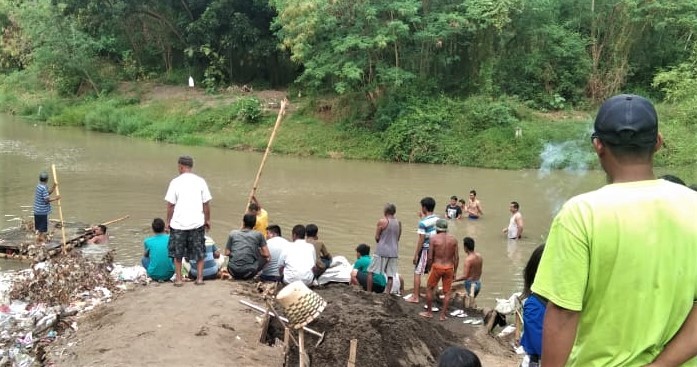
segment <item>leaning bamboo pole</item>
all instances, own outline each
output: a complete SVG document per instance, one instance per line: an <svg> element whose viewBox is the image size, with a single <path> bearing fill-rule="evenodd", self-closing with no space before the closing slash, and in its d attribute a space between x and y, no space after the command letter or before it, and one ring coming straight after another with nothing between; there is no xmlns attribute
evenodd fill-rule
<svg viewBox="0 0 697 367"><path fill-rule="evenodd" d="M60 195L59 186L59 182L57 176L55 164L52 164L52 170L54 183L56 187L56 194L58 197L57 204L59 212L59 216L61 225L62 243L62 253L66 255L66 237L64 224L64 220L62 211Z"/></svg>

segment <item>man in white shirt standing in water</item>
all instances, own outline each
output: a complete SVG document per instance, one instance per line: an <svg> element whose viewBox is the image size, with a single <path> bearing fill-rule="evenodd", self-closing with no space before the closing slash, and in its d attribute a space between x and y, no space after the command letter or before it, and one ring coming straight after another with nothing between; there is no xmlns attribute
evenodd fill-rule
<svg viewBox="0 0 697 367"><path fill-rule="evenodd" d="M518 239L522 238L523 228L523 220L522 215L519 211L519 204L515 201L511 201L509 209L512 214L509 223L508 227L504 228L502 232L507 234L507 239Z"/></svg>
<svg viewBox="0 0 697 367"><path fill-rule="evenodd" d="M178 167L179 175L170 182L165 198L167 203L166 230L170 231L169 247L169 256L175 259L175 286L179 287L183 285L181 272L182 266L182 258L186 257L190 262L197 262L197 272L198 276L195 285L203 285L203 265L206 255L205 232L210 229L210 210L209 203L212 198L205 180L191 172L193 167L193 159L189 156L181 156L178 160Z"/></svg>

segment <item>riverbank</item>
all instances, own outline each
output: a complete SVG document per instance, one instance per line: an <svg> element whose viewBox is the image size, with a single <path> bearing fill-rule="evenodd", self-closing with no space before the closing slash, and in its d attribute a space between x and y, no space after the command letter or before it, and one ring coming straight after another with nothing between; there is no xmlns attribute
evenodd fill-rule
<svg viewBox="0 0 697 367"><path fill-rule="evenodd" d="M286 91L256 91L240 87L232 87L212 95L198 89L152 83L122 83L116 91L105 97L77 99L61 98L47 92L13 90L0 82L0 110L42 123L60 126L80 126L90 130L111 133L176 144L209 146L246 151L264 151L281 101L285 97L291 98L291 105L273 147L275 153L300 156L423 163L451 164L474 167L510 169L536 168L577 170L598 167L590 146L587 142L594 112L569 110L545 113L535 111L512 99L494 100L478 97L458 101L439 96L431 100L402 101L382 109L397 108L395 120L385 121L382 115L359 123L361 104L348 102L344 99L307 97L300 95L288 95ZM666 147L656 156L656 165L691 182L697 181L697 139L694 125L681 123L680 112L667 105L658 105Z"/></svg>

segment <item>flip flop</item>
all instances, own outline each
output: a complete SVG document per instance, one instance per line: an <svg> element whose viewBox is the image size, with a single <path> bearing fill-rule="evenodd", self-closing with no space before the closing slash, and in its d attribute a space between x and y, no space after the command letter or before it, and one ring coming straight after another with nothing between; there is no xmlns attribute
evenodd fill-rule
<svg viewBox="0 0 697 367"><path fill-rule="evenodd" d="M407 298L403 299L407 302L412 303L418 303L420 302L416 300L412 300L411 298Z"/></svg>
<svg viewBox="0 0 697 367"><path fill-rule="evenodd" d="M456 316L459 318L464 318L468 316L464 311Z"/></svg>
<svg viewBox="0 0 697 367"><path fill-rule="evenodd" d="M205 282L202 281L198 282L200 281L196 281L194 284L198 286L202 286L205 285Z"/></svg>
<svg viewBox="0 0 697 367"><path fill-rule="evenodd" d="M450 316L457 317L455 316L459 316L459 315L464 313L464 311L459 309L456 310L450 313Z"/></svg>
<svg viewBox="0 0 697 367"><path fill-rule="evenodd" d="M472 324L474 320L472 319L467 319L463 321L463 324Z"/></svg>
<svg viewBox="0 0 697 367"><path fill-rule="evenodd" d="M181 282L176 282L175 280L174 285L176 287L181 287L183 286L183 282L179 281Z"/></svg>
<svg viewBox="0 0 697 367"><path fill-rule="evenodd" d="M476 319L471 322L472 325L479 325L483 324L483 320L479 319Z"/></svg>
<svg viewBox="0 0 697 367"><path fill-rule="evenodd" d="M438 312L440 309L439 308L434 306L435 307L432 307L431 311L434 312ZM424 309L428 309L428 306L426 305L424 305Z"/></svg>

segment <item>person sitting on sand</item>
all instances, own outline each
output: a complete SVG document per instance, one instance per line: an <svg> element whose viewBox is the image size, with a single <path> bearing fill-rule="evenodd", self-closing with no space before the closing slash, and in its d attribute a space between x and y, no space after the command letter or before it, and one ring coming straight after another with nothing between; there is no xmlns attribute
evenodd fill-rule
<svg viewBox="0 0 697 367"><path fill-rule="evenodd" d="M203 280L211 280L216 279L225 259L221 254L216 245L214 240L210 236L205 236L206 252L203 267ZM188 274L191 279L198 279L197 261L190 264L190 269Z"/></svg>
<svg viewBox="0 0 697 367"><path fill-rule="evenodd" d="M105 225L99 224L101 225L94 226L92 230L94 234L87 242L89 243L87 244L107 244L108 242L107 228Z"/></svg>
<svg viewBox="0 0 697 367"><path fill-rule="evenodd" d="M306 242L310 243L314 247L316 256L317 257L313 271L315 278L319 278L330 266L332 261L332 257L323 241L318 239L318 227L314 224L308 224L306 227Z"/></svg>
<svg viewBox="0 0 697 367"><path fill-rule="evenodd" d="M431 271L427 282L426 305L427 310L418 314L422 317L433 318L432 311L433 293L439 281L442 281L442 285L444 296L444 302L440 317L440 321L445 321L450 299L450 292L455 273L456 273L459 260L457 241L453 236L447 233L448 229L448 221L444 219L438 219L436 223L436 234L430 237L430 244L428 253L427 266Z"/></svg>
<svg viewBox="0 0 697 367"><path fill-rule="evenodd" d="M469 219L476 219L480 218L483 214L483 212L480 201L476 197L477 194L475 190L471 190L469 193L469 197L464 209L465 209L465 213Z"/></svg>
<svg viewBox="0 0 697 367"><path fill-rule="evenodd" d="M314 279L313 267L315 266L316 256L314 246L305 241L306 233L306 229L304 225L299 224L293 227L292 232L293 243L290 244L287 249L283 251L278 261L279 271L284 283L288 284L298 280L302 281L305 285L310 286Z"/></svg>
<svg viewBox="0 0 697 367"><path fill-rule="evenodd" d="M450 346L443 351L439 358L437 367L482 367L481 362L476 354L466 348L454 346Z"/></svg>
<svg viewBox="0 0 697 367"><path fill-rule="evenodd" d="M354 264L351 276L351 285L360 285L364 290L368 290L367 284L368 276L368 269L371 263L370 248L367 244L359 244L356 249L356 255L357 259ZM374 273L372 279L372 292L379 293L384 293L387 281L385 275L381 273Z"/></svg>
<svg viewBox="0 0 697 367"><path fill-rule="evenodd" d="M233 230L229 235L224 255L229 256L228 265L228 272L234 279L243 280L251 279L257 275L268 261L270 256L264 237L261 233L253 229L256 223L256 215L248 213L243 216L243 225L241 230Z"/></svg>
<svg viewBox="0 0 697 367"><path fill-rule="evenodd" d="M159 282L169 280L173 277L175 270L173 262L169 255L168 248L169 236L165 231L165 223L163 219L159 218L155 218L151 225L154 235L144 240L144 255L141 261L142 266L146 269L147 275L154 280Z"/></svg>
<svg viewBox="0 0 697 367"><path fill-rule="evenodd" d="M455 279L455 281L460 281L464 280L465 296L464 308L475 307L474 301L481 289L481 283L480 279L482 274L483 262L482 256L477 252L474 251L475 247L475 241L470 237L464 237L463 242L466 255L464 263L463 275Z"/></svg>
<svg viewBox="0 0 697 367"><path fill-rule="evenodd" d="M279 261L283 251L289 248L289 243L281 234L281 229L279 225L272 224L267 227L267 234L266 239L267 245L270 255L270 259L269 261L262 271L260 278L263 281L268 281L277 282L282 280L282 276L279 272Z"/></svg>

